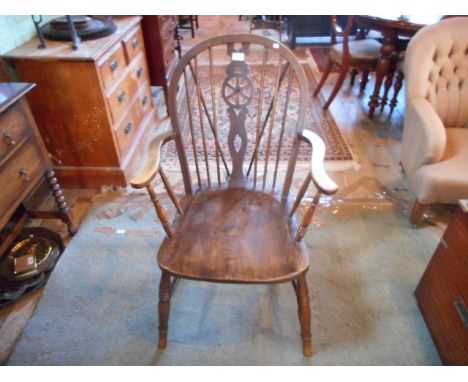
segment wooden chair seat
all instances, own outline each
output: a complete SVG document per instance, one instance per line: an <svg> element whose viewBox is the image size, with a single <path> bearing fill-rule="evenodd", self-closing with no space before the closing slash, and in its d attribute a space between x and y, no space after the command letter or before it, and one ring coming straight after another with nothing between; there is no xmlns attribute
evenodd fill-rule
<svg viewBox="0 0 468 382"><path fill-rule="evenodd" d="M350 64L351 67L359 67L368 65L370 67L375 67L381 54L381 45L378 41L371 39L366 39L362 40L349 41ZM341 66L343 62L343 43L332 45L330 51L330 58Z"/></svg>
<svg viewBox="0 0 468 382"><path fill-rule="evenodd" d="M294 279L307 270L309 262L307 254L300 243L293 241L291 222L295 219L288 220L287 213L278 200L270 194L242 188L231 188L229 189L219 189L196 195L182 217L178 217L174 223L176 233L175 237L166 239L160 249L158 256L160 267L175 276L210 281L237 283L268 283L283 282Z"/></svg>

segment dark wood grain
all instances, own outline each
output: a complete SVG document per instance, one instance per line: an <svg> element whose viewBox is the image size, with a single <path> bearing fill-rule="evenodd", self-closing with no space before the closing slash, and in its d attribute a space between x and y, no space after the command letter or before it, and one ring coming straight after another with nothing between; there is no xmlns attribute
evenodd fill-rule
<svg viewBox="0 0 468 382"><path fill-rule="evenodd" d="M184 215L174 224L178 227L176 236L162 244L158 257L161 268L177 276L202 280L237 283L255 283L284 282L296 278L308 268L308 257L294 241L290 232L290 223L287 215L282 209L279 201L267 193L239 188L214 190L197 195Z"/></svg>
<svg viewBox="0 0 468 382"><path fill-rule="evenodd" d="M455 305L455 298L463 302L466 310L468 306L468 215L458 208L448 226L425 272L419 283L415 293L419 307L421 311L444 364L449 365L468 365L468 323L464 323L462 318Z"/></svg>
<svg viewBox="0 0 468 382"><path fill-rule="evenodd" d="M151 85L156 86L162 86L167 104L168 100L168 94L169 82L177 61L177 57L175 53L176 42L174 38L177 21L176 16L168 15L163 16L153 15L144 15L142 21L142 28L143 36L147 52L147 56L149 67Z"/></svg>

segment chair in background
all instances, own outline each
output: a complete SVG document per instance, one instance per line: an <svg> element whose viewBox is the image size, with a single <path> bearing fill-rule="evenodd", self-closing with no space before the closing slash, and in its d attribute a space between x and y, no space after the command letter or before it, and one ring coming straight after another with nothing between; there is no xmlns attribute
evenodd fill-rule
<svg viewBox="0 0 468 382"><path fill-rule="evenodd" d="M464 198L468 198L468 18L448 18L447 20L422 28L411 40L405 53L406 110L403 134L402 165L408 177L411 186L416 195L416 201L409 219L413 225L419 224L423 214L430 204L435 203L453 204Z"/></svg>
<svg viewBox="0 0 468 382"><path fill-rule="evenodd" d="M343 84L348 73L351 72L351 85L353 85L358 72L362 72L362 77L360 87L361 92L364 91L368 78L370 72L375 71L380 55L381 44L375 40L367 38L354 40L350 41L350 35L353 25L353 16L348 16L346 25L343 31L338 24L336 16L332 16L331 23L331 42L329 62L323 75L313 94L316 97L324 84L334 65L340 66L340 73L333 89L328 99L322 109L327 109L336 96L338 92ZM337 37L342 37L342 43L337 43Z"/></svg>
<svg viewBox="0 0 468 382"><path fill-rule="evenodd" d="M178 23L177 28L180 29L186 29L191 31L191 35L193 39L195 36L195 32L199 27L198 19L198 15L178 15Z"/></svg>
<svg viewBox="0 0 468 382"><path fill-rule="evenodd" d="M255 284L291 283L297 298L304 355L311 356L312 350L309 299L306 275L310 261L305 245L302 241L322 193L333 194L338 188L324 171L323 163L325 148L323 141L314 132L302 129L308 100L307 80L300 64L294 54L284 45L262 36L243 34L220 36L201 42L182 57L173 74L169 94L169 106L172 130L151 142L147 162L131 182L133 187L147 189L167 236L159 248L158 263L161 270L159 309L159 348L166 348L171 293L177 279L187 279L224 283ZM178 200L160 164L161 145L173 141L177 150L186 194ZM310 169L294 199L290 192L295 176L296 160L307 144L312 146ZM172 223L150 183L159 174L177 211ZM303 202L303 196L312 181L318 191L311 203ZM301 202L305 205L305 213L298 223L296 210Z"/></svg>
<svg viewBox="0 0 468 382"><path fill-rule="evenodd" d="M283 32L283 25L285 21L282 15L269 16L265 15L255 15L249 17L250 23L249 31L251 34L253 30L260 29L264 29L264 35L269 36L267 29L274 30L278 30L278 41L281 41Z"/></svg>

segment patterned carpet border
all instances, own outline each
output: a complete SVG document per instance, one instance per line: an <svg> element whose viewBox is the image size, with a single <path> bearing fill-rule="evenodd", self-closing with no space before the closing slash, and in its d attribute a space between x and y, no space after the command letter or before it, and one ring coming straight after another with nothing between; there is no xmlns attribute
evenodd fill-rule
<svg viewBox="0 0 468 382"><path fill-rule="evenodd" d="M321 92L316 99L312 99L310 103L310 113L315 117L314 119L320 123L313 123L314 128L312 130L316 132L324 141L326 146L326 155L325 160L330 161L353 161L354 158L350 149L337 124L331 113L322 109L322 105L326 102ZM306 74L310 93L316 88L317 82L308 63L303 63L302 66Z"/></svg>

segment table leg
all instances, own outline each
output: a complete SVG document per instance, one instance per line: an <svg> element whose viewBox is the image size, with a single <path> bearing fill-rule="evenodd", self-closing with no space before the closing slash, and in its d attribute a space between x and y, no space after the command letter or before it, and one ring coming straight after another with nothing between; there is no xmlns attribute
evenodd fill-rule
<svg viewBox="0 0 468 382"><path fill-rule="evenodd" d="M385 35L384 38L381 50L381 56L378 63L376 71L376 76L374 89L372 95L370 96L368 117L373 119L375 108L379 107L379 93L383 80L385 76L388 72L390 68L391 64L391 56L395 49L395 36L391 35Z"/></svg>
<svg viewBox="0 0 468 382"><path fill-rule="evenodd" d="M390 66L388 72L387 72L384 84L384 91L380 104L381 112L383 112L384 108L387 104L388 100L388 94L391 87L392 86L396 68L396 64L397 58L398 57L392 56L392 58Z"/></svg>

